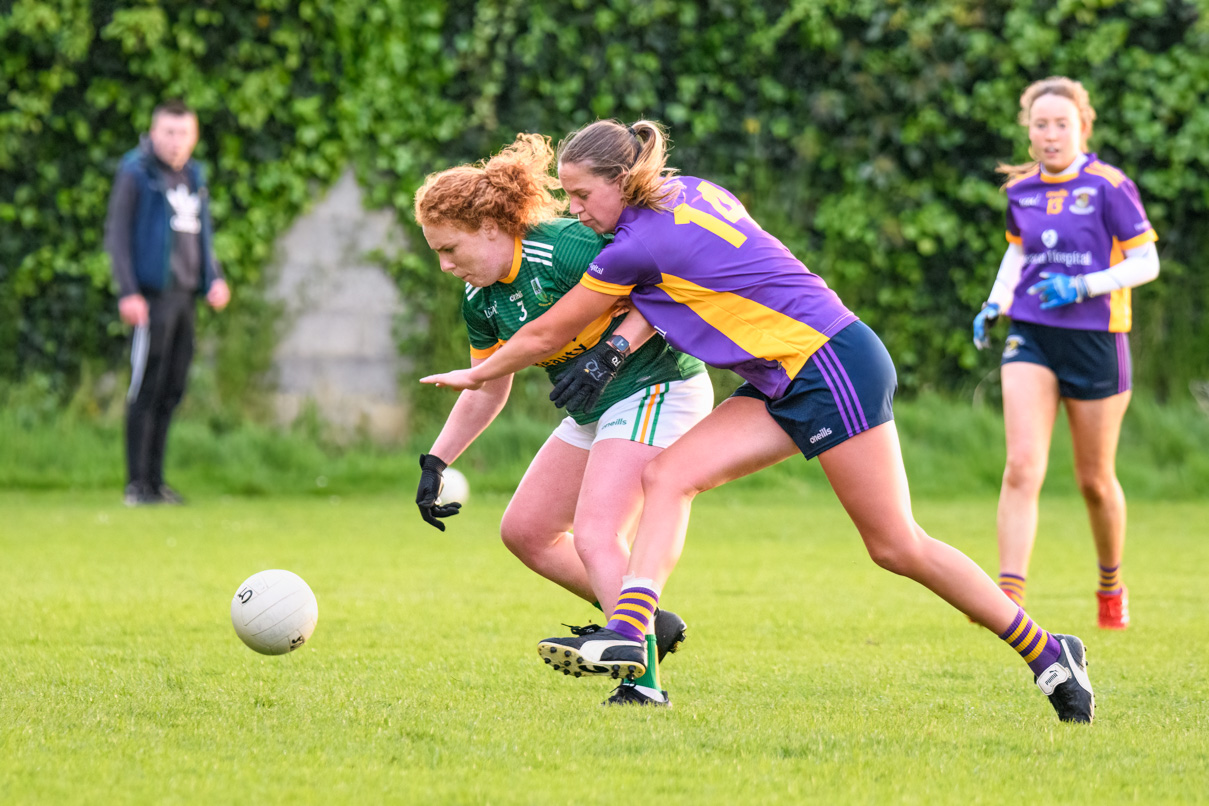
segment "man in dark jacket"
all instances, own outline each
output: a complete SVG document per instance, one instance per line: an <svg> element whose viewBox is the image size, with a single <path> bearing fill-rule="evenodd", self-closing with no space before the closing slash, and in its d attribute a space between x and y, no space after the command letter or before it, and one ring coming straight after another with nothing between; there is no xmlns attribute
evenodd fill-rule
<svg viewBox="0 0 1209 806"><path fill-rule="evenodd" d="M119 311L123 321L135 327L131 354L132 376L127 398L126 439L127 473L125 503L130 506L158 503L183 503L181 496L164 482L163 469L167 433L173 412L183 396L194 351L195 299L201 295L216 311L225 308L231 296L214 254L208 192L200 165L190 158L199 138L196 114L181 102L169 102L155 108L149 135L121 161L109 202L105 241L119 291Z"/></svg>

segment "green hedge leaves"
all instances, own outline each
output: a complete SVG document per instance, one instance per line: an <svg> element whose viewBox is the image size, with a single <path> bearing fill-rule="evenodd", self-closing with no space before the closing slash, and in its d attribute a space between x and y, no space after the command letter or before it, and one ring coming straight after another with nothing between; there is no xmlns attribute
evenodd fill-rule
<svg viewBox="0 0 1209 806"><path fill-rule="evenodd" d="M1135 370L1138 382L1167 397L1207 374L1209 279L1199 267L1209 246L1202 222L1209 207L1209 31L1204 2L1168 2L800 0L796 2L483 0L474 2L340 0L96 4L73 0L17 0L0 21L0 371L6 376L45 372L66 388L84 361L115 361L122 344L101 244L105 204L116 161L146 127L152 107L166 97L182 97L198 109L204 137L197 154L210 166L221 257L240 295L258 288L278 233L350 162L373 204L392 206L409 223L412 192L428 171L488 155L521 131L541 131L556 138L598 117L659 118L672 127L673 165L724 184L881 334L893 352L904 390L970 388L998 362L970 345L969 323L989 289L1003 251L1003 200L994 164L1026 159L1025 135L1015 122L1018 94L1030 81L1059 72L1085 81L1099 114L1092 148L1137 181L1159 235L1163 275L1135 295ZM421 251L389 266L417 317L399 331L420 372L462 364L466 354L457 314L458 289ZM418 394L420 411L444 409L448 401Z"/></svg>

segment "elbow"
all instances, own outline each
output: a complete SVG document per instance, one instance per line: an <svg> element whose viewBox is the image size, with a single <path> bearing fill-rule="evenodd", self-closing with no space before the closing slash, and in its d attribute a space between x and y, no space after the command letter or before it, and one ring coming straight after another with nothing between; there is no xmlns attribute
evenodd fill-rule
<svg viewBox="0 0 1209 806"><path fill-rule="evenodd" d="M549 355L555 353L565 344L567 340L562 340L552 334L543 339L541 346L543 355Z"/></svg>
<svg viewBox="0 0 1209 806"><path fill-rule="evenodd" d="M540 353L543 358L556 352L565 344L569 341L569 338L560 338L560 334L549 329L545 328L538 328L535 333L531 334L533 352Z"/></svg>

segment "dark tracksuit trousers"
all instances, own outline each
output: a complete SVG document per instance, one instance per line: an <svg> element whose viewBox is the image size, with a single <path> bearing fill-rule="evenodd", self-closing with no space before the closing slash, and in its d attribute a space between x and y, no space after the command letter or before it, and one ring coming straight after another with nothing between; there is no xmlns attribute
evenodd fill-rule
<svg viewBox="0 0 1209 806"><path fill-rule="evenodd" d="M127 397L126 437L127 481L145 483L154 489L164 483L163 472L167 435L172 415L184 395L189 369L193 358L195 341L196 296L194 292L173 289L157 294L146 294L149 310L149 324L135 329L131 353L132 371L131 384Z"/></svg>

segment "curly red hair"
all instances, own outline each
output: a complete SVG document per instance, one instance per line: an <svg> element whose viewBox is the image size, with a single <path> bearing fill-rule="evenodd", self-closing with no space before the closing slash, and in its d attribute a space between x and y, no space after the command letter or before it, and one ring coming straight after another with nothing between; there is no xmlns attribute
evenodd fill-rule
<svg viewBox="0 0 1209 806"><path fill-rule="evenodd" d="M552 191L558 187L557 179L550 172L554 154L548 138L540 134L522 133L511 144L489 159L478 163L459 166L429 175L415 195L414 212L421 226L449 224L469 232L477 232L488 218L509 234L518 238L537 224L558 216L565 203L555 198Z"/></svg>

